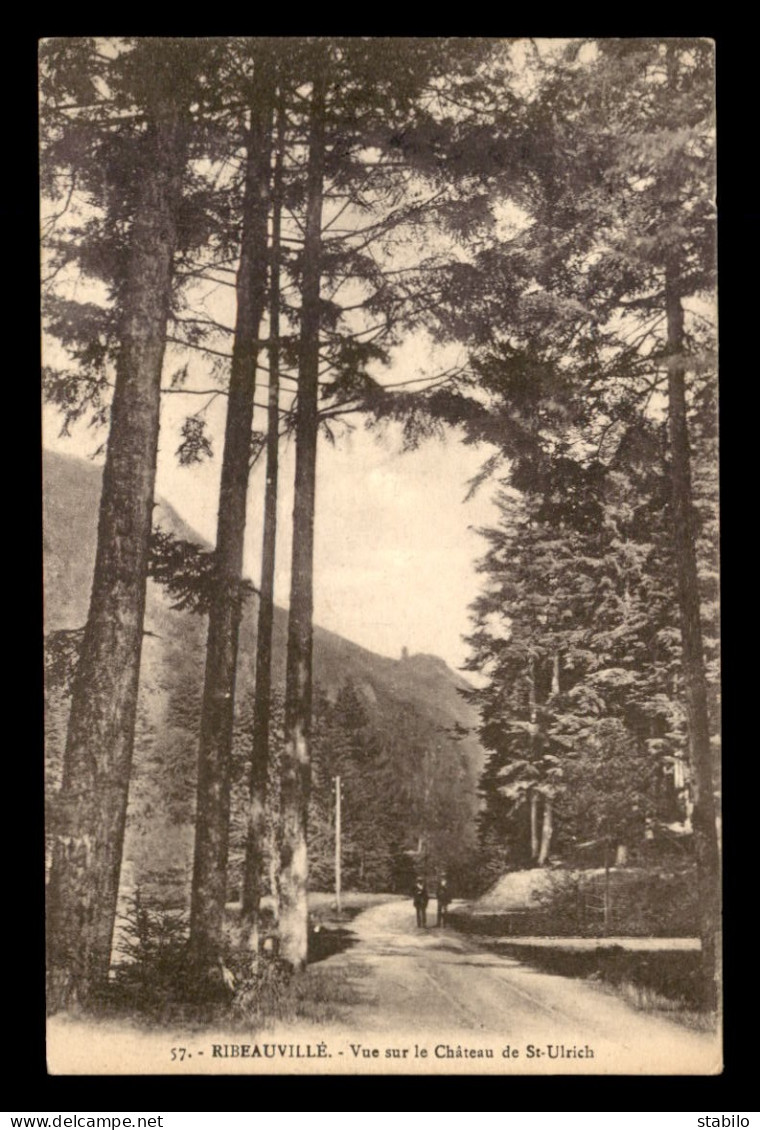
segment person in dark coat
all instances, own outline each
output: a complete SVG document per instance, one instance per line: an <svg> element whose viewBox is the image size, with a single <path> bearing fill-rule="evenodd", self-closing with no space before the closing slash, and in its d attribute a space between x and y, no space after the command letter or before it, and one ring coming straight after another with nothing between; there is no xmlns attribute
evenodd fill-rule
<svg viewBox="0 0 760 1130"><path fill-rule="evenodd" d="M426 927L426 910L429 899L427 887L425 880L420 878L415 881L413 900L416 911L417 921L417 926L422 928Z"/></svg>
<svg viewBox="0 0 760 1130"><path fill-rule="evenodd" d="M445 927L447 918L448 908L451 898L446 874L442 874L439 878L436 891L437 903L437 923L438 927Z"/></svg>

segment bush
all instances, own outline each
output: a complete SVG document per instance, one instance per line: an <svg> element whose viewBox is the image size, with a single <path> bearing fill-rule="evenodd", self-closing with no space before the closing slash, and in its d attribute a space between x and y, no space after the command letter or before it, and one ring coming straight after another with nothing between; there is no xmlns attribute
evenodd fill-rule
<svg viewBox="0 0 760 1130"><path fill-rule="evenodd" d="M602 937L605 933L632 936L692 936L698 933L696 881L692 867L679 870L641 872L637 870L611 869L609 876L608 922L605 926L604 908L607 880L604 872L553 872L551 876L548 889L536 892L543 932L554 934Z"/></svg>
<svg viewBox="0 0 760 1130"><path fill-rule="evenodd" d="M127 1013L151 1025L181 1024L196 1025L223 1024L233 1029L264 1027L278 1020L292 1021L298 1018L328 1019L336 1012L333 1003L349 1003L355 997L342 972L294 974L277 956L276 944L270 953L260 953L254 962L251 951L236 940L236 931L228 923L222 967L198 972L190 963L188 952L188 922L185 914L152 904L139 889L132 898L120 929L118 948L124 959L115 966L108 985L94 1004L97 1012L120 1015ZM310 960L317 960L348 945L348 931L341 929L310 931ZM261 933L265 937L273 929L272 910L262 907Z"/></svg>
<svg viewBox="0 0 760 1130"><path fill-rule="evenodd" d="M128 1010L153 1022L207 1023L227 1019L245 961L250 965L250 954L225 948L221 967L199 970L190 961L188 950L188 922L185 913L153 904L138 890L130 901L120 932L119 951L125 958L112 972L112 978L100 1004L107 1009ZM225 980L225 974L233 976L235 988Z"/></svg>
<svg viewBox="0 0 760 1130"><path fill-rule="evenodd" d="M608 921L605 925L604 907L606 880L602 871L540 871L541 883L533 892L534 906L485 913L481 910L474 913L467 908L451 911L451 925L466 932L495 936L560 936L601 937L615 934L638 937L697 936L698 931L696 882L693 867L678 869L646 871L630 869L611 869L610 874Z"/></svg>
<svg viewBox="0 0 760 1130"><path fill-rule="evenodd" d="M590 979L608 984L616 989L635 1006L650 1011L681 1011L700 1008L700 953L678 951L630 952L617 945L599 945L593 950L578 952L549 947L511 946L507 941L500 950L544 972L565 976Z"/></svg>
<svg viewBox="0 0 760 1130"><path fill-rule="evenodd" d="M138 889L130 900L128 909L120 926L117 950L124 958L112 970L111 979L97 1004L107 1011L129 1011L152 1021L188 1020L193 1018L191 1003L197 1000L196 987L187 955L188 922L183 913L151 904Z"/></svg>
<svg viewBox="0 0 760 1130"><path fill-rule="evenodd" d="M235 990L229 1008L230 1019L255 1027L267 1026L276 1020L292 1021L296 1016L296 999L294 989L294 973L276 957L260 956L254 969L252 965L250 952L238 952L229 956L229 961L236 978Z"/></svg>

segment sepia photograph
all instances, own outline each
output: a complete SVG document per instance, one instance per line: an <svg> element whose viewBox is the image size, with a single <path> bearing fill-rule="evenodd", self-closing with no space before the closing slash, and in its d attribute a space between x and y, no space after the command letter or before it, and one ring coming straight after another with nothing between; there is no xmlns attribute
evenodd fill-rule
<svg viewBox="0 0 760 1130"><path fill-rule="evenodd" d="M70 37L39 40L44 639L46 1051L49 1075L652 1075L715 1076L723 1071L715 45L709 38L273 37Z"/></svg>

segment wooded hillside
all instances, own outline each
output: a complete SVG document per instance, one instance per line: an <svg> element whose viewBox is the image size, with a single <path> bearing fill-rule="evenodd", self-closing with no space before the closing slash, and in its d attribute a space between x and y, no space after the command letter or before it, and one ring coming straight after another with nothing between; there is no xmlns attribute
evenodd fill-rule
<svg viewBox="0 0 760 1130"><path fill-rule="evenodd" d="M372 824L381 810L386 814L386 834L393 842L374 844L385 865L368 873L367 883L406 890L410 881L406 852L418 848L421 835L429 840L430 864L464 865L475 844L476 789L485 754L471 731L478 718L459 691L470 685L439 658L422 654L393 659L376 654L317 626L314 641L318 736L325 755L315 763L314 887L323 889L332 885L332 819L329 765L343 766L344 786L353 761L360 776L359 752L352 754L348 721L341 727L339 715L347 693L355 698L354 728L361 731L364 750L371 744L393 772L384 773L384 789L362 788L362 828ZM162 586L149 582L140 693L136 767L127 827L126 878L175 903L185 903L189 893L196 769L195 738L203 673L204 617L174 608ZM47 638L62 639L82 626L86 613L93 566L101 472L96 465L52 452L44 452L45 629ZM247 602L241 625L241 658L238 675L236 736L239 762L244 758L243 746L249 736L254 682L257 599L253 593ZM48 712L48 761L52 784L57 783L67 715L66 694L50 689ZM275 695L284 688L287 612L275 608L273 664ZM166 502L158 500L153 525L177 537L202 544L201 539ZM361 885L361 860L352 865L349 849L345 879ZM230 897L239 894L239 867L232 867ZM395 812L387 818L391 778L397 790ZM346 750L342 758L335 754L336 732L340 730ZM239 865L242 846L233 836L233 862ZM350 790L344 801L344 822L351 812Z"/></svg>

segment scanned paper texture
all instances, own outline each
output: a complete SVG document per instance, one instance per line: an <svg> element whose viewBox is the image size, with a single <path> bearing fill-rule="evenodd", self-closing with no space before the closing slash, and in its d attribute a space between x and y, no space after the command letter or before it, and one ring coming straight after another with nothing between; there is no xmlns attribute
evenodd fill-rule
<svg viewBox="0 0 760 1130"><path fill-rule="evenodd" d="M44 473L48 1071L53 1074L718 1074L721 1070L720 799L714 44L703 38L59 37L40 41Z"/></svg>

